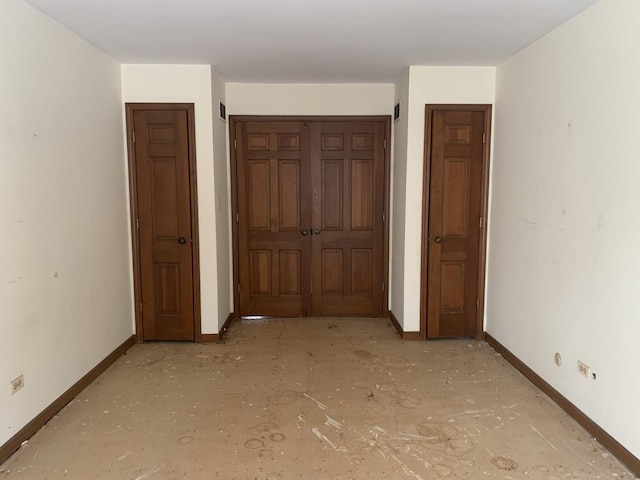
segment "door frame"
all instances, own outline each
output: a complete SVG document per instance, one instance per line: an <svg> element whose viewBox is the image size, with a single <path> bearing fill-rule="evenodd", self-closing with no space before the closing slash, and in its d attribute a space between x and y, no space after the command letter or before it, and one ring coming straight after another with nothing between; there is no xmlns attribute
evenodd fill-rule
<svg viewBox="0 0 640 480"><path fill-rule="evenodd" d="M136 343L144 343L142 319L141 265L140 260L139 235L137 226L138 208L136 163L134 133L134 115L135 111L162 110L185 110L187 114L188 146L189 150L188 156L191 222L192 254L192 271L194 327L194 341L200 344L203 340L201 329L201 310L200 277L197 183L195 140L195 116L193 103L125 103L126 135L128 166L129 189L133 277L135 329Z"/></svg>
<svg viewBox="0 0 640 480"><path fill-rule="evenodd" d="M359 121L381 121L385 123L384 154L384 196L383 203L384 207L383 248L383 279L385 287L383 294L383 300L381 317L389 317L389 235L390 215L389 211L390 199L390 162L391 140L391 116L381 115L322 116L294 115L229 115L230 173L231 213L233 256L233 282L232 286L234 311L234 319L240 319L239 276L239 245L238 224L237 171L237 149L236 126L237 122L256 121L286 121L303 122L326 121L342 122Z"/></svg>
<svg viewBox="0 0 640 480"><path fill-rule="evenodd" d="M484 113L485 129L486 138L483 149L483 160L481 186L481 219L479 245L477 292L478 303L476 319L475 339L480 340L484 337L484 314L485 292L486 257L490 169L490 152L492 109L492 104L426 104L425 109L425 137L423 167L422 233L421 244L420 310L420 328L419 337L422 341L427 339L427 322L428 254L429 222L432 136L432 122L433 112L446 110L451 111L479 111Z"/></svg>

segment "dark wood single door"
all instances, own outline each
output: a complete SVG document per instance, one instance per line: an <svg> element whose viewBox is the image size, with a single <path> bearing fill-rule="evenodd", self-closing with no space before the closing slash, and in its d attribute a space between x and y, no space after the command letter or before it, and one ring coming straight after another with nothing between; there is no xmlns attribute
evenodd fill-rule
<svg viewBox="0 0 640 480"><path fill-rule="evenodd" d="M237 197L239 314L244 317L259 316L382 315L383 306L385 165L384 139L387 127L385 121L294 121L255 120L235 122Z"/></svg>
<svg viewBox="0 0 640 480"><path fill-rule="evenodd" d="M144 340L194 340L193 240L190 198L188 114L186 110L133 110L133 122L137 207L140 274L141 311Z"/></svg>
<svg viewBox="0 0 640 480"><path fill-rule="evenodd" d="M478 304L478 276L480 241L482 176L484 155L485 111L434 110L432 117L428 228L427 338L475 336Z"/></svg>
<svg viewBox="0 0 640 480"><path fill-rule="evenodd" d="M312 265L313 315L378 315L382 313L383 288L384 236L383 218L384 206L384 122L359 121L355 122L316 122L311 124L312 206Z"/></svg>

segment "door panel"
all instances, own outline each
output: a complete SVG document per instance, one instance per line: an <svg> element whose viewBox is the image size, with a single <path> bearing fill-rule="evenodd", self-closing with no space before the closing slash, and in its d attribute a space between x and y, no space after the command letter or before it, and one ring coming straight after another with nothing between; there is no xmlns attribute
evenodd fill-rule
<svg viewBox="0 0 640 480"><path fill-rule="evenodd" d="M135 110L133 114L133 127L135 134L135 168L139 231L140 284L142 305L143 340L195 340L194 313L193 257L189 164L188 119L186 110Z"/></svg>
<svg viewBox="0 0 640 480"><path fill-rule="evenodd" d="M373 211L374 189L373 160L353 160L351 171L351 225L353 230L373 230Z"/></svg>
<svg viewBox="0 0 640 480"><path fill-rule="evenodd" d="M311 158L312 180L311 185L312 221L314 232L312 241L313 315L381 315L383 300L384 225L382 216L384 208L384 123L371 121L349 122L326 122L311 123Z"/></svg>
<svg viewBox="0 0 640 480"><path fill-rule="evenodd" d="M236 123L236 136L238 227L239 312L241 316L370 315L381 315L383 307L385 166L384 139L387 126L384 121L332 121L319 119L310 122L288 121L240 121Z"/></svg>
<svg viewBox="0 0 640 480"><path fill-rule="evenodd" d="M469 158L444 158L443 190L442 199L443 235L447 237L458 237L463 238L467 237L468 217L469 188L470 178Z"/></svg>
<svg viewBox="0 0 640 480"><path fill-rule="evenodd" d="M322 191L321 206L322 204L321 219L321 227L322 231L343 231L343 188L344 184L343 167L343 162L340 160L330 160L322 162L322 169L321 176L323 180L321 185Z"/></svg>
<svg viewBox="0 0 640 480"><path fill-rule="evenodd" d="M270 164L269 160L249 160L248 165L247 177L249 193L250 191L248 216L249 220L249 229L252 231L270 231L271 223L270 186Z"/></svg>
<svg viewBox="0 0 640 480"><path fill-rule="evenodd" d="M481 201L483 161L483 135L485 131L484 111L437 110L432 113L431 145L428 228L427 338L474 336L476 331Z"/></svg>
<svg viewBox="0 0 640 480"><path fill-rule="evenodd" d="M300 122L239 122L237 126L237 174L239 263L240 299L240 315L245 316L302 316L308 308L310 291L309 267L305 262L310 252L309 240L301 234L301 225L309 223L309 207L302 203L303 192L309 192L309 166L300 153L309 145L309 127Z"/></svg>
<svg viewBox="0 0 640 480"><path fill-rule="evenodd" d="M282 160L278 162L279 173L278 180L279 189L278 190L278 206L280 231L300 231L300 161L286 161Z"/></svg>

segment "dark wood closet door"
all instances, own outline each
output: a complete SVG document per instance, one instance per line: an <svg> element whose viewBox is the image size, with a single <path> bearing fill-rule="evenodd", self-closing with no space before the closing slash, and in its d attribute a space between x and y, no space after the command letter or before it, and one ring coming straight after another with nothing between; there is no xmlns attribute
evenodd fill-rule
<svg viewBox="0 0 640 480"><path fill-rule="evenodd" d="M310 188L309 141L309 125L302 122L239 122L236 130L237 155L238 235L239 247L240 315L245 316L301 316L309 314L311 277L309 260L310 254L310 205L308 201Z"/></svg>
<svg viewBox="0 0 640 480"><path fill-rule="evenodd" d="M480 226L485 116L484 111L434 111L432 121L432 146L431 157L428 237L427 338L476 336Z"/></svg>
<svg viewBox="0 0 640 480"><path fill-rule="evenodd" d="M190 196L188 119L186 110L135 110L133 114L137 206L138 210L138 227L143 336L144 340L194 340L194 292L192 226Z"/></svg>
<svg viewBox="0 0 640 480"><path fill-rule="evenodd" d="M387 125L384 121L335 120L257 120L235 122L238 240L239 314L245 317L258 316L383 315L384 240L385 162L384 144Z"/></svg>
<svg viewBox="0 0 640 480"><path fill-rule="evenodd" d="M312 293L314 315L382 315L384 246L383 240L384 182L384 144L385 122L338 122L315 122L311 124L311 158L312 180L311 198L312 210Z"/></svg>

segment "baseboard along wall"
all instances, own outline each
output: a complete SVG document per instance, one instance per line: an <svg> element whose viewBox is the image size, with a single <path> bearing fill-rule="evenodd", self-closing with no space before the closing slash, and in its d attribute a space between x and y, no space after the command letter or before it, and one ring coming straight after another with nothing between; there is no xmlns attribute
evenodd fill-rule
<svg viewBox="0 0 640 480"><path fill-rule="evenodd" d="M399 322L395 316L392 311L389 311L389 316L390 320L396 329L401 338L404 340L412 341L417 340L421 340L420 332L405 332Z"/></svg>
<svg viewBox="0 0 640 480"><path fill-rule="evenodd" d="M597 440L632 471L636 474L640 476L640 459L634 455L614 438L559 392L493 337L489 333L485 332L485 341L499 353L512 365L576 421L591 435Z"/></svg>
<svg viewBox="0 0 640 480"><path fill-rule="evenodd" d="M234 314L233 312L228 315L225 322L220 330L218 334L200 334L198 342L201 343L218 343L223 340L224 336L229 328L230 325L234 318Z"/></svg>
<svg viewBox="0 0 640 480"><path fill-rule="evenodd" d="M32 436L80 393L96 379L113 363L131 347L135 342L135 336L131 336L126 340L90 371L66 391L26 425L5 443L0 446L0 465L6 460L26 441Z"/></svg>

